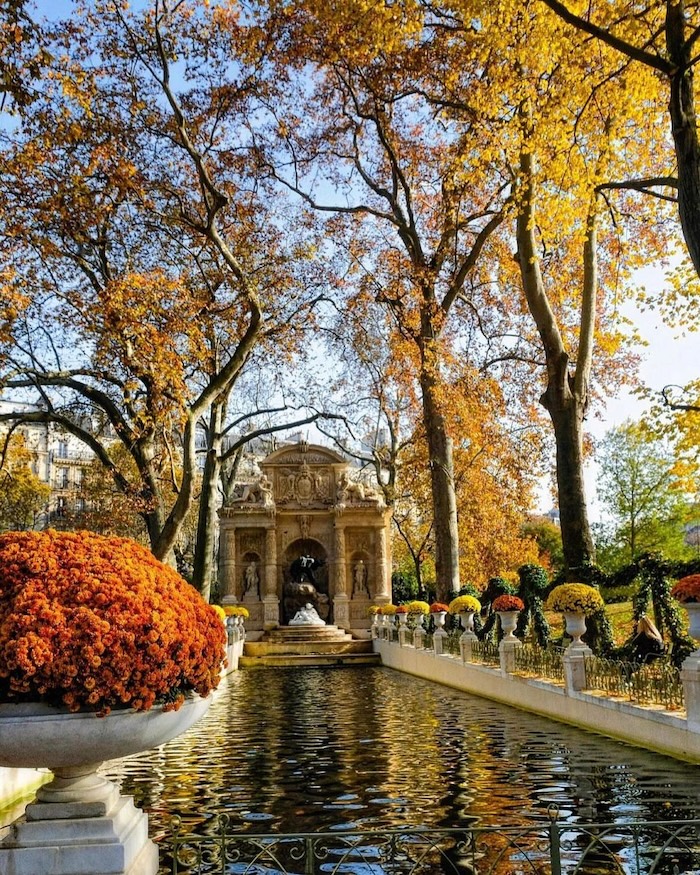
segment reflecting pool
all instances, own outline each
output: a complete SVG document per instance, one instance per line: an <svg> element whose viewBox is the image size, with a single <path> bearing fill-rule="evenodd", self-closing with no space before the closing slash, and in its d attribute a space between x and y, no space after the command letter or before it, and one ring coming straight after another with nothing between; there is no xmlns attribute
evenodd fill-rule
<svg viewBox="0 0 700 875"><path fill-rule="evenodd" d="M148 811L152 835L157 839L167 832L170 816L181 815L185 829L199 829L216 814L227 812L235 829L252 832L311 832L321 830L357 830L403 826L523 825L544 819L554 805L563 820L590 822L700 818L700 768L546 720L387 669L370 667L349 669L265 669L230 674L206 718L185 735L160 748L108 765L107 774L121 781L122 790Z"/></svg>

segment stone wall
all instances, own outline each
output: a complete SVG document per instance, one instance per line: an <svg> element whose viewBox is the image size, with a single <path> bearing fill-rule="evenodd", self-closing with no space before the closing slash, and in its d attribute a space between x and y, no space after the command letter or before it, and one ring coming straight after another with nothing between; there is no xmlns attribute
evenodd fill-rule
<svg viewBox="0 0 700 875"><path fill-rule="evenodd" d="M700 763L700 732L694 730L686 717L658 708L636 705L593 693L555 685L546 681L509 674L501 668L474 663L464 663L460 658L413 647L378 638L374 640L375 652L380 653L383 665L425 679L559 721L688 761Z"/></svg>

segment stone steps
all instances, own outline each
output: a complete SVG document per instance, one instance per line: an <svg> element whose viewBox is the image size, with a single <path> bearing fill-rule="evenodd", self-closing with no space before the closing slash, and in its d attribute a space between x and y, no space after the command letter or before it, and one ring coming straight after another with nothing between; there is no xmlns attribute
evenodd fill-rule
<svg viewBox="0 0 700 875"><path fill-rule="evenodd" d="M371 653L329 653L325 654L315 653L310 654L292 653L275 655L269 654L262 656L241 656L239 660L239 668L246 669L252 669L268 667L344 667L364 665L381 665L381 657L377 654Z"/></svg>
<svg viewBox="0 0 700 875"><path fill-rule="evenodd" d="M328 640L302 640L268 641L244 642L244 656L256 656L294 654L306 655L315 653L322 654L330 654L334 653L343 654L351 653L360 654L372 653L372 641L356 640L349 636L338 641Z"/></svg>
<svg viewBox="0 0 700 875"><path fill-rule="evenodd" d="M340 666L378 664L381 662L379 655L374 653L371 640L356 639L350 634L335 626L292 626L279 628L266 632L258 641L246 641L239 662L239 668L250 668L270 666Z"/></svg>
<svg viewBox="0 0 700 875"><path fill-rule="evenodd" d="M261 640L273 642L284 642L318 640L329 640L338 641L353 640L352 635L335 626L291 626L281 627L264 633Z"/></svg>

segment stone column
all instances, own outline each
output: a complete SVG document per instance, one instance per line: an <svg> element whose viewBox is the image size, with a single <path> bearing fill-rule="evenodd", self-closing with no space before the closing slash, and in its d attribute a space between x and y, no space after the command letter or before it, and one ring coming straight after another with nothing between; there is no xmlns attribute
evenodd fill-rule
<svg viewBox="0 0 700 875"><path fill-rule="evenodd" d="M440 628L436 628L433 634L433 650L436 655L443 655L444 649L444 642L447 637L447 633L441 626Z"/></svg>
<svg viewBox="0 0 700 875"><path fill-rule="evenodd" d="M231 525L226 525L221 527L220 544L220 573L222 588L222 603L227 604L235 603L239 600L238 584L236 577L236 546L235 541L236 529Z"/></svg>
<svg viewBox="0 0 700 875"><path fill-rule="evenodd" d="M390 578L390 569L387 569L387 561L386 526L384 525L376 530L375 569L376 567L375 580L375 598L378 603L391 599Z"/></svg>
<svg viewBox="0 0 700 875"><path fill-rule="evenodd" d="M346 546L345 531L344 527L340 526L336 520L334 527L334 537L333 558L334 592L336 596L342 594L347 597L346 552Z"/></svg>
<svg viewBox="0 0 700 875"><path fill-rule="evenodd" d="M336 521L334 527L333 558L333 579L334 583L333 606L333 616L335 625L346 630L351 628L348 596L347 589L345 529Z"/></svg>
<svg viewBox="0 0 700 875"><path fill-rule="evenodd" d="M691 732L700 732L700 649L690 654L684 661L682 665L680 675L683 685L687 719L687 729Z"/></svg>
<svg viewBox="0 0 700 875"><path fill-rule="evenodd" d="M277 592L277 548L275 527L273 525L265 529L265 561L263 602L264 608L264 628L269 629L279 627L279 600Z"/></svg>
<svg viewBox="0 0 700 875"><path fill-rule="evenodd" d="M570 645L565 651L563 657L563 663L565 687L566 692L585 690L586 686L585 657L592 655L592 650L586 645L582 643L578 645Z"/></svg>
<svg viewBox="0 0 700 875"><path fill-rule="evenodd" d="M474 632L465 631L460 637L460 650L461 658L463 663L468 663L472 661L472 651L474 643L479 640Z"/></svg>
<svg viewBox="0 0 700 875"><path fill-rule="evenodd" d="M504 637L499 644L500 665L501 673L504 675L512 674L515 668L515 653L518 648L522 647L522 643L519 639L511 640L506 640Z"/></svg>

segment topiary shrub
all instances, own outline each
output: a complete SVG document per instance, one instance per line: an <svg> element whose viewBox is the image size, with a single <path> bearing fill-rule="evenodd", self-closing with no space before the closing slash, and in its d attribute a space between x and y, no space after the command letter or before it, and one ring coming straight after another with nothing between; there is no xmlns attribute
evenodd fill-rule
<svg viewBox="0 0 700 875"><path fill-rule="evenodd" d="M89 710L105 715L113 708L150 709L155 703L163 703L166 709L178 709L188 692L206 696L218 685L227 635L218 614L177 572L157 560L147 549L129 539L100 536L92 532L11 532L0 536L0 702L40 701L74 711Z"/></svg>

